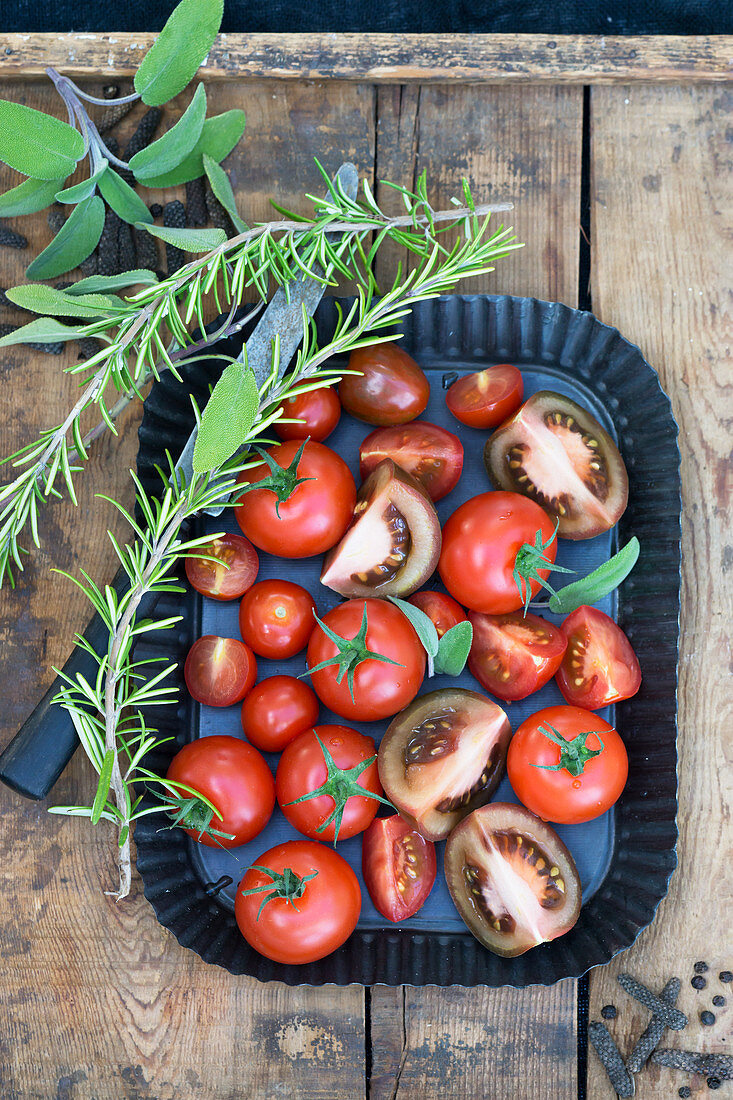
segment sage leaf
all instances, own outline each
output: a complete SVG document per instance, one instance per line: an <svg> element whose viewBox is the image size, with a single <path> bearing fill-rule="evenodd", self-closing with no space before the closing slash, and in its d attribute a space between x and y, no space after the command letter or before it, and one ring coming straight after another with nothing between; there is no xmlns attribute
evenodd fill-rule
<svg viewBox="0 0 733 1100"><path fill-rule="evenodd" d="M107 798L109 792L113 767L115 759L115 751L109 748L105 753L99 777L98 785L91 811L91 822L96 825L101 817Z"/></svg>
<svg viewBox="0 0 733 1100"><path fill-rule="evenodd" d="M189 155L172 171L145 180L145 186L156 189L176 186L200 177L204 174L203 156L205 154L218 163L224 160L238 143L245 129L246 117L242 110L234 109L210 118L205 121L198 141Z"/></svg>
<svg viewBox="0 0 733 1100"><path fill-rule="evenodd" d="M549 609L555 614L568 615L581 606L593 604L618 587L634 567L639 557L640 547L638 539L634 535L625 546L607 561L583 578L569 584L553 594L549 601Z"/></svg>
<svg viewBox="0 0 733 1100"><path fill-rule="evenodd" d="M122 220L130 224L143 223L152 223L153 219L147 205L132 187L113 169L109 168L100 179L98 184L100 193L107 203Z"/></svg>
<svg viewBox="0 0 733 1100"><path fill-rule="evenodd" d="M107 291L112 291L139 284L148 286L157 284L158 279L155 273L147 269L135 269L120 274L109 276L93 275L80 280L68 288L65 293L72 296L99 293L103 294Z"/></svg>
<svg viewBox="0 0 733 1100"><path fill-rule="evenodd" d="M205 153L203 157L204 168L213 192L215 196L228 213L237 231L241 233L246 231L247 227L239 215L237 210L235 196L227 174L218 163Z"/></svg>
<svg viewBox="0 0 733 1100"><path fill-rule="evenodd" d="M102 163L95 173L88 178L68 188L58 191L55 197L57 201L67 204L75 204L95 193L99 179L103 176L107 169L109 163L105 158Z"/></svg>
<svg viewBox="0 0 733 1100"><path fill-rule="evenodd" d="M77 205L54 239L31 263L26 270L26 275L29 279L40 280L52 278L71 270L89 256L99 242L104 224L105 214L104 202L95 194Z"/></svg>
<svg viewBox="0 0 733 1100"><path fill-rule="evenodd" d="M34 179L51 180L65 179L74 172L77 161L85 154L84 141L80 133L67 123L47 114L24 105L0 99L0 159L19 172Z"/></svg>
<svg viewBox="0 0 733 1100"><path fill-rule="evenodd" d="M437 654L434 659L434 670L436 674L443 674L456 677L463 671L469 655L473 638L473 628L470 622L466 621L457 624L444 633L440 639Z"/></svg>
<svg viewBox="0 0 733 1100"><path fill-rule="evenodd" d="M161 106L179 94L191 80L213 45L222 20L224 0L181 0L174 10L157 38L143 59L135 75L134 87L148 106Z"/></svg>
<svg viewBox="0 0 733 1100"><path fill-rule="evenodd" d="M71 296L60 290L41 284L29 284L9 288L6 293L10 301L19 306L37 313L54 316L91 317L109 316L124 305L120 299L99 294L91 294Z"/></svg>
<svg viewBox="0 0 733 1100"><path fill-rule="evenodd" d="M44 343L64 341L68 341L82 337L87 334L87 328L83 326L68 326L52 318L44 317L35 319L0 339L0 347L29 343Z"/></svg>
<svg viewBox="0 0 733 1100"><path fill-rule="evenodd" d="M191 253L202 253L210 251L218 247L228 239L225 230L212 228L206 229L179 229L139 223L136 228L145 229L152 235L174 246Z"/></svg>
<svg viewBox="0 0 733 1100"><path fill-rule="evenodd" d="M58 190L65 181L65 177L48 180L28 179L0 196L0 217L10 217L31 214L44 209L52 203Z"/></svg>
<svg viewBox="0 0 733 1100"><path fill-rule="evenodd" d="M129 164L137 180L144 184L149 179L173 170L181 163L192 150L200 138L206 113L206 94L203 84L199 84L188 107L177 123L157 140L139 151L131 159Z"/></svg>
<svg viewBox="0 0 733 1100"><path fill-rule="evenodd" d="M439 651L439 641L436 627L428 615L419 608L409 602L390 595L389 600L401 611L410 622L417 634L420 641L429 657L434 658Z"/></svg>
<svg viewBox="0 0 733 1100"><path fill-rule="evenodd" d="M233 455L246 438L254 423L259 407L259 392L253 371L246 362L234 361L227 366L213 390L202 416L194 449L192 463L195 474L214 470Z"/></svg>

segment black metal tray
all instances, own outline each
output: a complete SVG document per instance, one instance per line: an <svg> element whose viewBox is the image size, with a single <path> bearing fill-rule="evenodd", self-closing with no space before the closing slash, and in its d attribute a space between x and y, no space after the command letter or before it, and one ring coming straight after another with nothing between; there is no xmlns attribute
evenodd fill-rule
<svg viewBox="0 0 733 1100"><path fill-rule="evenodd" d="M630 504L617 530L584 542L561 541L557 561L586 573L635 533L643 546L640 563L622 588L597 606L615 616L634 643L644 678L639 695L602 714L617 725L629 749L630 779L617 807L588 825L557 827L579 864L584 904L578 924L568 935L512 960L491 955L468 933L452 905L441 874L424 909L401 927L386 926L365 891L358 929L340 950L323 961L301 967L278 965L253 952L239 934L232 913L237 880L263 850L293 834L278 808L263 834L231 856L219 849L202 848L179 831L161 831L154 817L143 818L136 830L138 862L146 893L161 923L203 958L238 973L295 983L479 984L524 986L578 976L628 946L652 919L676 863L676 680L678 635L680 485L676 426L656 374L635 347L591 315L557 304L509 297L452 296L419 305L401 327L404 345L431 377L431 402L423 417L461 432L467 459L459 487L437 506L442 522L463 500L490 487L481 459L484 434L459 427L445 408L443 390L454 375L497 361L513 361L522 367L527 395L543 387L565 392L590 409L617 440L630 474ZM139 474L150 491L160 490L154 465L163 461L165 449L177 456L194 422L186 388L165 374L149 394L140 431ZM162 769L184 741L216 731L242 736L238 708L200 708L182 689L180 704L155 710L156 725L176 739L150 763ZM160 645L182 665L189 645L203 632L238 637L237 605L209 602L191 591L159 613L184 613L179 630L162 635ZM272 575L294 578L315 592L321 615L339 600L318 584L319 559L288 562L262 555L259 579ZM345 415L329 443L356 465L358 442L369 429ZM513 728L530 712L562 700L553 682L527 701L505 705ZM221 367L203 371L199 363L183 376L200 404ZM303 670L303 655L281 664L258 660L260 677ZM321 340L332 331L335 320L334 300L324 300L316 316ZM359 837L340 843L339 850L360 873ZM238 530L232 516L200 524L200 530ZM354 724L379 740L387 723ZM496 797L515 800L506 778ZM323 708L320 721L342 721ZM466 671L457 683L477 688ZM435 679L422 690L441 686Z"/></svg>

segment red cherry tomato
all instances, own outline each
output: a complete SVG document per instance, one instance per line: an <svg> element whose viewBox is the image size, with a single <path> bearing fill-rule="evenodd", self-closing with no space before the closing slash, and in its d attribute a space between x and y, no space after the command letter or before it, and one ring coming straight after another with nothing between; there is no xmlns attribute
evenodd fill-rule
<svg viewBox="0 0 733 1100"><path fill-rule="evenodd" d="M285 842L263 853L245 874L239 886L235 901L235 917L240 931L249 944L262 955L279 963L298 964L315 961L330 954L343 944L355 928L361 908L361 892L356 875L341 855L324 845L305 840ZM288 876L289 883L283 882L285 869L289 869L299 877ZM261 892L245 896L244 891L262 887ZM263 899L273 894L278 895L270 898L262 908ZM265 866L272 874L256 869ZM287 897L288 884L293 893Z"/></svg>
<svg viewBox="0 0 733 1100"><path fill-rule="evenodd" d="M624 743L614 728L598 716L582 708L567 706L553 706L535 713L520 725L510 743L507 761L508 776L516 795L524 805L543 819L558 823L574 824L589 821L608 810L619 798L628 777L628 759ZM599 753L582 762L574 765L572 757L580 747ZM569 742L570 757L543 729ZM565 762L570 765L553 771L558 764Z"/></svg>
<svg viewBox="0 0 733 1100"><path fill-rule="evenodd" d="M288 499L279 504L275 492L268 488L251 490L243 494L234 510L236 518L244 534L259 548L274 555L289 558L301 558L323 553L339 541L351 522L356 498L356 486L349 468L340 456L321 443L306 442L297 467L297 478L306 479L295 487ZM282 469L287 469L295 459L301 443L295 439L270 448L267 452ZM254 484L272 475L265 462L241 473L237 480L244 484Z"/></svg>
<svg viewBox="0 0 733 1100"><path fill-rule="evenodd" d="M468 661L469 669L483 687L500 699L508 701L522 700L548 683L559 667L566 649L567 641L561 630L537 615L517 611L495 616L470 611L468 618L473 627L473 640Z"/></svg>
<svg viewBox="0 0 733 1100"><path fill-rule="evenodd" d="M238 640L211 635L205 635L194 642L187 656L184 667L184 678L189 692L198 702L211 706L227 707L241 701L255 682L257 671L256 659L251 649Z"/></svg>
<svg viewBox="0 0 733 1100"><path fill-rule="evenodd" d="M192 587L202 594L219 601L226 601L241 597L255 581L259 567L258 553L247 538L229 532L200 548L206 557L185 557L185 572Z"/></svg>
<svg viewBox="0 0 733 1100"><path fill-rule="evenodd" d="M241 715L243 731L248 740L260 750L268 752L279 752L304 730L310 728L317 722L319 710L318 701L312 689L303 681L291 676L277 675L263 680L252 688L243 702Z"/></svg>
<svg viewBox="0 0 733 1100"><path fill-rule="evenodd" d="M239 616L240 631L245 642L258 655L275 660L286 659L300 652L307 644L316 624L314 614L316 607L315 602L309 592L301 586L289 581L271 579L258 582L245 594L240 605Z"/></svg>
<svg viewBox="0 0 733 1100"><path fill-rule="evenodd" d="M276 773L276 796L283 813L293 827L310 838L333 841L336 836L336 821L322 827L337 806L335 798L325 794L294 804L294 800L319 789L328 780L328 770L319 738L339 769L349 770L374 757L373 762L355 781L357 786L378 795L383 794L378 775L374 740L349 727L340 725L322 725L300 733L282 752ZM338 830L338 840L346 839L363 831L375 817L379 804L377 799L351 794L343 804L343 814Z"/></svg>
<svg viewBox="0 0 733 1100"><path fill-rule="evenodd" d="M462 423L473 428L488 429L500 424L521 405L523 394L523 380L520 371L512 364L499 364L481 371L461 377L450 386L446 394L446 403L450 412Z"/></svg>
<svg viewBox="0 0 733 1100"><path fill-rule="evenodd" d="M335 390L330 387L324 387L288 398L283 403L283 417L288 420L296 420L300 423L285 423L281 420L275 421L274 426L279 437L284 440L301 440L309 438L313 441L321 442L327 438L338 424L341 414L341 403Z"/></svg>
<svg viewBox="0 0 733 1100"><path fill-rule="evenodd" d="M451 597L444 593L430 590L422 590L409 597L408 601L424 612L431 620L435 626L439 638L456 625L467 620L467 616L458 603Z"/></svg>
<svg viewBox="0 0 733 1100"><path fill-rule="evenodd" d="M362 844L362 868L364 881L376 909L390 921L399 922L413 916L422 906L430 893L436 877L436 858L434 845L423 837L416 828L397 815L386 818L375 818L364 833Z"/></svg>
<svg viewBox="0 0 733 1100"><path fill-rule="evenodd" d="M394 463L414 477L424 488L432 500L436 502L448 494L458 482L462 471L464 454L463 447L458 437L443 428L425 421L416 422L392 427L379 428L366 437L360 447L360 475L363 482L383 459L390 458Z"/></svg>
<svg viewBox="0 0 733 1100"><path fill-rule="evenodd" d="M232 848L246 843L262 832L270 817L275 803L275 786L273 777L264 759L257 750L240 739L224 735L200 737L183 747L172 760L167 773L167 778L193 788L207 798L217 807L220 816L214 815L211 820L211 827L219 832L231 834L233 839L203 833L200 828L189 828L184 831L205 846ZM183 792L181 798L191 797Z"/></svg>
<svg viewBox="0 0 733 1100"><path fill-rule="evenodd" d="M560 691L568 703L591 710L599 709L606 705L626 699L636 694L641 684L641 671L638 660L626 635L608 615L593 607L582 606L568 616L562 624L562 630L567 640L567 651L556 677Z"/></svg>
<svg viewBox="0 0 733 1100"><path fill-rule="evenodd" d="M343 675L338 682L338 668L333 665L311 674L311 682L316 693L325 705L344 718L357 721L373 721L394 715L415 697L424 677L426 658L425 651L409 621L395 605L379 599L348 600L324 615L323 622L340 637L354 639L361 628L365 605L368 618L366 645L368 650L389 658L394 664L368 658L357 666L353 678L353 699L349 688L348 675ZM307 662L309 669L337 655L337 645L317 625L308 644Z"/></svg>
<svg viewBox="0 0 733 1100"><path fill-rule="evenodd" d="M350 354L348 369L360 373L344 376L339 385L339 396L344 409L355 417L367 423L380 426L403 424L417 418L426 408L430 393L430 386L427 377L415 361L395 343L383 343L357 349Z"/></svg>
<svg viewBox="0 0 733 1100"><path fill-rule="evenodd" d="M443 583L459 603L473 610L491 614L501 614L519 609L524 602L513 577L516 555L524 543L534 544L537 531L541 532L543 544L554 535L554 524L538 504L516 493L498 491L481 494L466 501L450 516L443 529L443 545L438 567ZM551 541L543 553L554 564L556 554L556 541ZM532 594L536 594L541 586L537 580L529 581ZM539 575L546 578L550 570L539 569Z"/></svg>

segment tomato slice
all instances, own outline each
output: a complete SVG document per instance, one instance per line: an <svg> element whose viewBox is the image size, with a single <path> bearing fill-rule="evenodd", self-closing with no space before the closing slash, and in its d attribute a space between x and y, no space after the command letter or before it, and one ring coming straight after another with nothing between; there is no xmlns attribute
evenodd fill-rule
<svg viewBox="0 0 733 1100"><path fill-rule="evenodd" d="M362 480L366 480L368 476L384 458L390 458L394 463L413 476L424 488L434 502L443 498L456 486L462 472L464 455L463 447L457 436L441 427L425 421L417 421L399 426L380 428L366 436L360 447L360 472Z"/></svg>
<svg viewBox="0 0 733 1100"><path fill-rule="evenodd" d="M362 868L364 881L375 907L388 920L398 922L413 916L422 906L430 893L436 877L436 857L434 845L420 834L417 829L398 815L385 818L375 818L364 833L362 843Z"/></svg>
<svg viewBox="0 0 733 1100"><path fill-rule="evenodd" d="M449 410L462 424L478 429L488 429L496 426L513 413L521 404L523 395L523 378L517 367L511 364L499 364L481 371L461 377L450 386L446 394L446 403Z"/></svg>
<svg viewBox="0 0 733 1100"><path fill-rule="evenodd" d="M641 669L631 644L622 630L608 615L593 607L581 606L564 620L561 628L568 641L566 653L556 676L558 687L569 704L592 710L626 699L636 694L641 684Z"/></svg>
<svg viewBox="0 0 733 1100"><path fill-rule="evenodd" d="M529 613L525 616L519 611L500 615L490 615L470 611L468 617L474 631L468 666L470 671L484 688L502 700L514 701L523 699L546 684L558 670L567 647L567 639L561 630L537 615Z"/></svg>
<svg viewBox="0 0 733 1100"><path fill-rule="evenodd" d="M185 572L192 587L202 594L219 601L226 601L241 597L255 581L259 567L259 558L254 546L243 536L231 533L222 536L200 548L207 557L185 557Z"/></svg>
<svg viewBox="0 0 733 1100"><path fill-rule="evenodd" d="M195 642L188 653L184 667L184 678L189 692L198 702L211 706L225 707L241 701L254 684L257 673L256 659L251 649L239 640L206 634Z"/></svg>
<svg viewBox="0 0 733 1100"><path fill-rule="evenodd" d="M414 605L424 612L433 621L439 639L449 630L461 622L467 621L467 617L462 607L450 596L442 592L429 590L422 590L409 598L408 602Z"/></svg>

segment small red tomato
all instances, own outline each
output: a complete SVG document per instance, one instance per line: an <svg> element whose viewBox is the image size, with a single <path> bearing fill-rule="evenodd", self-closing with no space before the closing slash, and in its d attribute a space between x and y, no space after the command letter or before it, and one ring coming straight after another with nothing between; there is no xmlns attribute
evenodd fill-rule
<svg viewBox="0 0 733 1100"><path fill-rule="evenodd" d="M439 426L425 421L417 421L408 424L376 429L365 438L360 447L360 476L364 482L371 473L385 458L390 458L395 464L415 478L423 487L433 502L437 502L449 493L458 482L463 468L464 450L458 437Z"/></svg>
<svg viewBox="0 0 733 1100"><path fill-rule="evenodd" d="M255 581L260 566L257 551L244 536L228 533L198 549L207 557L185 557L185 572L192 587L202 594L219 601L226 601L241 597Z"/></svg>
<svg viewBox="0 0 733 1100"><path fill-rule="evenodd" d="M206 797L217 807L219 814L211 817L210 828L217 831L212 836L201 830L202 819L197 823L193 820L185 831L204 846L232 848L246 843L262 832L270 817L275 803L275 786L273 777L264 759L256 749L242 740L228 735L200 737L185 745L171 761L166 778L187 785ZM188 815L204 813L207 807L198 805ZM185 790L180 796L183 801L191 797ZM215 834L220 832L231 835L231 840Z"/></svg>
<svg viewBox="0 0 733 1100"><path fill-rule="evenodd" d="M306 589L290 581L271 579L259 582L251 587L242 599L239 612L239 626L244 641L258 655L275 660L286 659L300 652L307 644L316 624L314 613L316 609L315 601Z"/></svg>
<svg viewBox="0 0 733 1100"><path fill-rule="evenodd" d="M256 659L251 649L238 640L211 635L205 635L193 643L184 664L184 677L189 693L199 702L209 706L227 707L241 701L254 684L257 673Z"/></svg>
<svg viewBox="0 0 733 1100"><path fill-rule="evenodd" d="M473 640L468 661L469 670L484 688L502 700L511 701L522 700L548 683L559 667L566 649L567 642L561 630L539 616L529 613L525 616L520 610L506 614L493 616L470 611L468 618L473 627Z"/></svg>
<svg viewBox="0 0 733 1100"><path fill-rule="evenodd" d="M281 420L275 421L274 426L279 437L284 440L302 440L308 438L313 441L321 442L327 438L336 427L341 415L341 403L335 390L331 387L323 387L285 399L282 406L284 419L300 421L296 423L285 423Z"/></svg>
<svg viewBox="0 0 733 1100"><path fill-rule="evenodd" d="M562 624L562 630L567 640L567 650L556 677L557 684L568 703L592 710L626 699L636 694L641 684L641 671L638 660L626 635L608 615L593 607L581 606L569 615Z"/></svg>
<svg viewBox="0 0 733 1100"><path fill-rule="evenodd" d="M378 426L387 426L407 423L420 415L428 405L430 386L426 375L414 360L398 345L391 343L382 343L356 349L350 355L348 369L360 373L344 376L339 385L339 396L344 409L359 420Z"/></svg>
<svg viewBox="0 0 733 1100"><path fill-rule="evenodd" d="M521 405L523 394L523 380L520 371L512 364L499 364L481 371L461 377L450 386L446 394L446 403L449 410L461 423L476 429L488 429L499 425Z"/></svg>
<svg viewBox="0 0 733 1100"><path fill-rule="evenodd" d="M434 625L439 638L459 623L467 620L467 616L462 608L453 598L442 592L429 590L422 590L410 596L408 602L419 608L430 618Z"/></svg>
<svg viewBox="0 0 733 1100"><path fill-rule="evenodd" d="M417 829L398 815L385 818L375 818L365 831L362 842L362 868L364 881L375 907L387 919L394 922L403 921L417 913L428 897L436 877L436 858L434 845L423 837Z"/></svg>
<svg viewBox="0 0 733 1100"><path fill-rule="evenodd" d="M243 702L241 715L243 731L248 740L260 750L270 752L280 752L301 732L314 726L318 719L319 707L315 692L303 681L291 676L277 675L263 680L252 688Z"/></svg>

